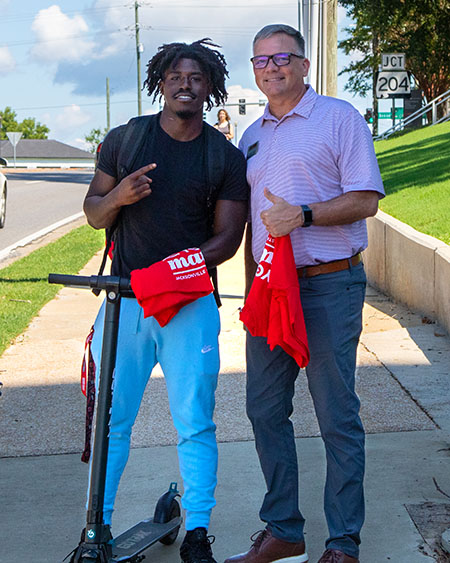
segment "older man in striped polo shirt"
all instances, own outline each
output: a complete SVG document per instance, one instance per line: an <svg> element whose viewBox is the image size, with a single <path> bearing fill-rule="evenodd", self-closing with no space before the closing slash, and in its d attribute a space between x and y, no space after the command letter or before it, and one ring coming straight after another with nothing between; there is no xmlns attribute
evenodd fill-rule
<svg viewBox="0 0 450 563"><path fill-rule="evenodd" d="M290 233L300 285L300 296L304 313L311 357L306 373L326 451L327 469L324 504L329 533L320 563L355 563L359 561L360 532L364 518L363 478L364 474L364 431L359 415L360 402L355 392L356 351L361 330L366 280L360 252L367 246L366 217L374 215L384 191L369 130L362 116L347 102L317 94L305 81L311 63L304 57L304 40L298 31L286 25L270 25L262 29L254 39L252 60L256 82L269 101L263 115L246 130L239 145L248 162L247 178L251 188L251 217L246 238L246 262L247 288L251 283L269 231L276 238ZM289 419L298 367L294 359L278 346L271 352L265 338L247 335L247 411L253 426L257 450L268 489L259 516L267 524L248 552L227 559L226 563L268 563L276 561L301 563L308 561L303 535L304 519L298 504L298 470L293 428Z"/></svg>

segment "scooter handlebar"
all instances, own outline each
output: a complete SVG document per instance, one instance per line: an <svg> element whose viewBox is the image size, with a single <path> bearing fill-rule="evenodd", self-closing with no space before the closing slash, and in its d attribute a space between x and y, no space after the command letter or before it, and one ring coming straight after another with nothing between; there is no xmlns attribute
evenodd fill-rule
<svg viewBox="0 0 450 563"><path fill-rule="evenodd" d="M86 287L91 287L91 277L87 276L68 275L51 273L48 277L48 282L51 284L59 284L67 286Z"/></svg>
<svg viewBox="0 0 450 563"><path fill-rule="evenodd" d="M48 277L48 282L52 284L59 284L72 287L96 289L106 289L112 285L118 285L120 290L125 291L130 291L131 287L130 280L126 278L121 278L114 276L84 276L60 274L51 273Z"/></svg>

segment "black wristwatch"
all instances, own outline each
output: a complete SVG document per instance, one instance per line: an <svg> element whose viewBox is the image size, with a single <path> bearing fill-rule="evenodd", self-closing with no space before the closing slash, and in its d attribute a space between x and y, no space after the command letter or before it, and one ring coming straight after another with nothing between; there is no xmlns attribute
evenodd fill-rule
<svg viewBox="0 0 450 563"><path fill-rule="evenodd" d="M301 205L302 211L303 209L304 221L302 227L310 227L313 222L313 216L311 208L307 205Z"/></svg>

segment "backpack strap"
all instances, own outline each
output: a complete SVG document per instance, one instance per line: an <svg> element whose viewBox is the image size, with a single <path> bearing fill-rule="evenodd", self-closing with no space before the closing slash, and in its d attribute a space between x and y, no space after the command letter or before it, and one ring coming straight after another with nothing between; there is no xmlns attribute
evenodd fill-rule
<svg viewBox="0 0 450 563"><path fill-rule="evenodd" d="M136 160L143 148L145 141L152 132L157 122L158 114L155 115L141 116L130 119L126 126L118 154L117 161L117 177L118 183L132 172Z"/></svg>
<svg viewBox="0 0 450 563"><path fill-rule="evenodd" d="M205 133L205 164L208 188L207 205L208 220L210 233L212 237L214 224L214 214L217 194L224 181L225 175L225 150L227 141L223 134L212 127L206 124ZM208 270L214 287L214 296L218 307L222 306L218 289L217 266Z"/></svg>
<svg viewBox="0 0 450 563"><path fill-rule="evenodd" d="M157 119L157 115L135 117L129 120L125 127L117 158L117 170L116 177L118 183L131 173L138 154L142 151L144 143L154 127ZM114 232L118 223L118 216L115 222L111 227L105 229L106 242L101 264L99 269L98 276L102 275L105 267L107 258L111 248ZM93 293L98 296L101 291L97 289L92 289Z"/></svg>
<svg viewBox="0 0 450 563"><path fill-rule="evenodd" d="M207 205L211 230L213 226L214 220L215 195L223 184L225 173L225 148L224 143L228 142L223 135L214 128L206 124L205 133L205 142L206 146L205 155L205 163L207 178L208 190Z"/></svg>

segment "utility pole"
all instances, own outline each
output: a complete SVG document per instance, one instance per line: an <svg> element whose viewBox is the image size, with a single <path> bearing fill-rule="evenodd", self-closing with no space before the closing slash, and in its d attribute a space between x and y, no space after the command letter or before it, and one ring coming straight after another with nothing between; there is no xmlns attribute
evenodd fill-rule
<svg viewBox="0 0 450 563"><path fill-rule="evenodd" d="M136 45L137 67L137 90L138 112L139 117L142 113L141 85L141 70L140 65L141 53L143 50L143 46L140 42L139 37L139 23L138 14L139 2L136 0L135 3L135 33Z"/></svg>
<svg viewBox="0 0 450 563"><path fill-rule="evenodd" d="M110 94L109 83L109 79L107 76L106 81L106 128L108 132L110 129Z"/></svg>
<svg viewBox="0 0 450 563"><path fill-rule="evenodd" d="M329 0L326 4L326 14L323 15L326 19L326 38L324 38L326 46L326 75L325 79L326 85L326 90L324 93L328 96L337 97L337 0Z"/></svg>
<svg viewBox="0 0 450 563"><path fill-rule="evenodd" d="M302 4L302 0L297 0L298 16L298 29L300 33L304 36L303 16Z"/></svg>
<svg viewBox="0 0 450 563"><path fill-rule="evenodd" d="M299 28L305 40L306 57L311 61L311 65L308 76L309 82L319 94L336 97L337 93L337 0L297 0L298 16L298 22Z"/></svg>
<svg viewBox="0 0 450 563"><path fill-rule="evenodd" d="M317 44L317 65L316 84L315 88L317 93L323 95L325 94L324 83L326 77L324 73L324 66L326 63L325 46L326 48L326 17L324 17L324 11L327 9L323 2L319 2L317 14L317 25L318 29Z"/></svg>

